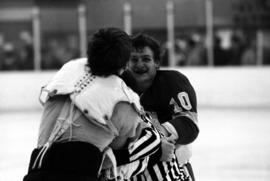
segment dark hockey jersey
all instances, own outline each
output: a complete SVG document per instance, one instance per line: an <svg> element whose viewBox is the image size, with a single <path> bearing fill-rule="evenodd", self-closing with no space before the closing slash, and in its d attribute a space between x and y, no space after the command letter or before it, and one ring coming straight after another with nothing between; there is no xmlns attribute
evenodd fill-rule
<svg viewBox="0 0 270 181"><path fill-rule="evenodd" d="M158 125L168 122L174 127L178 135L178 139L176 140L176 144L179 145L189 144L197 137L199 130L197 126L197 103L195 91L186 76L176 71L168 70L158 70L152 85L144 92L139 92L135 80L127 70L122 76L127 85L140 95L140 101L146 111L150 113L153 117L157 116L157 119L152 119L152 122L156 121L159 123L154 123L158 128ZM184 165L182 166L178 164L177 158L172 159L170 162L160 162L157 154L153 154L150 158L148 167L144 172L129 179L132 181L134 180L163 181L175 180L180 181L193 180L193 172Z"/></svg>
<svg viewBox="0 0 270 181"><path fill-rule="evenodd" d="M198 134L197 119L197 101L195 92L193 87L185 75L177 71L169 70L158 70L155 78L150 88L148 88L145 92L141 93L137 91L137 86L132 76L129 72L125 72L122 77L127 84L129 86L136 92L140 95L140 100L145 110L151 113L151 115L157 115L158 120L161 124L167 121L172 124L175 128L179 136L177 143L182 144L187 144L191 142L196 138Z"/></svg>

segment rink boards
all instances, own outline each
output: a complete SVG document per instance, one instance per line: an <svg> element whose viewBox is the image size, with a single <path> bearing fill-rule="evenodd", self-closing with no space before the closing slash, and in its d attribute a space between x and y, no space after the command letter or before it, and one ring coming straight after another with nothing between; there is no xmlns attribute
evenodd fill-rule
<svg viewBox="0 0 270 181"><path fill-rule="evenodd" d="M172 68L185 74L189 78L197 93L199 107L270 107L270 98L269 94L270 90L270 67L238 67L210 68L197 67L191 68L181 67L179 68ZM22 109L27 110L40 109L41 107L38 101L38 96L40 91L40 87L44 85L52 78L56 71L44 71L42 72L0 72L0 83L1 87L0 92L0 111L7 110L20 110Z"/></svg>

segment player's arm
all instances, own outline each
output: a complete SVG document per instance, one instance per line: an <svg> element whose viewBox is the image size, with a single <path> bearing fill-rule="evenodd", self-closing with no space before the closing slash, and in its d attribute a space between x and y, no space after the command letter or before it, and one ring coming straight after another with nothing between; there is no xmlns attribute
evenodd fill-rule
<svg viewBox="0 0 270 181"><path fill-rule="evenodd" d="M117 165L121 165L136 161L136 160L140 160L154 153L159 151L161 146L161 141L160 136L156 129L153 129L149 124L142 120L141 116L137 113L131 104L124 102L119 102L116 106L111 120L116 126L119 131L119 136L112 142L111 146L116 157Z"/></svg>
<svg viewBox="0 0 270 181"><path fill-rule="evenodd" d="M162 124L164 128L168 135L166 136L173 136L177 144L188 144L194 141L197 137L199 133L197 114L197 105L196 94L194 89L186 77L181 77L182 81L177 81L170 85L172 92L172 96L169 103L173 113L172 119L167 121Z"/></svg>

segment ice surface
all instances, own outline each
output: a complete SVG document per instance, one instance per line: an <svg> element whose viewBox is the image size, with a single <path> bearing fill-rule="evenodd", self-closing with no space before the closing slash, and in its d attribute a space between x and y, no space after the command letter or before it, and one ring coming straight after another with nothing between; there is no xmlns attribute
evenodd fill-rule
<svg viewBox="0 0 270 181"><path fill-rule="evenodd" d="M191 160L197 181L268 181L270 177L270 109L264 108L249 109L207 108L199 108L199 118L200 134L193 146L193 156ZM27 171L28 163L32 148L36 145L39 123L41 115L40 111L22 111L18 112L0 112L0 181L21 181L24 175Z"/></svg>

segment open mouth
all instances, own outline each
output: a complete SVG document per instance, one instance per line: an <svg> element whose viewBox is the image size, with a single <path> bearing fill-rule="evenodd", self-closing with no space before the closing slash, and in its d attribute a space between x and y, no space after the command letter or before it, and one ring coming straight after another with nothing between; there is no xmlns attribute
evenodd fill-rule
<svg viewBox="0 0 270 181"><path fill-rule="evenodd" d="M134 73L141 75L147 73L147 70L142 69L138 69L133 71L136 72Z"/></svg>

